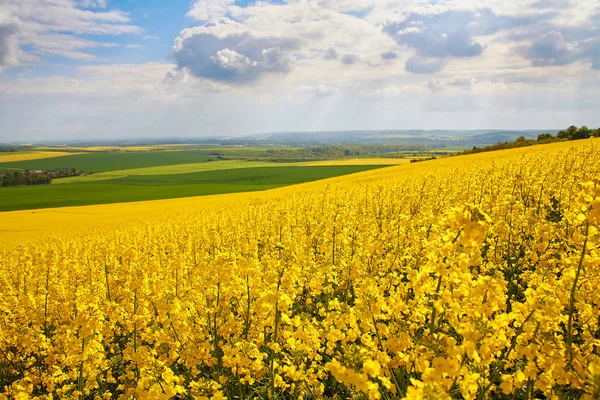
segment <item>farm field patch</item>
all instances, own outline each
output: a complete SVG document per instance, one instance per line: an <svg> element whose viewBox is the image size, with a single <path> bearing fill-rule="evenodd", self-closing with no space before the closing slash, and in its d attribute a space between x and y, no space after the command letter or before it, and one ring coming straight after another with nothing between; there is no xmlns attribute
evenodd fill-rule
<svg viewBox="0 0 600 400"><path fill-rule="evenodd" d="M264 190L358 172L381 167L379 166L327 166L315 167L272 167L244 168L164 175L147 175L129 176L103 181L57 185L49 185L3 188L0 193L0 211L46 208L82 205L114 203L184 197L240 192L246 192Z"/></svg>
<svg viewBox="0 0 600 400"><path fill-rule="evenodd" d="M36 160L52 158L57 157L62 157L71 156L78 153L61 152L51 151L32 151L30 152L0 153L0 171L2 164L15 162Z"/></svg>
<svg viewBox="0 0 600 400"><path fill-rule="evenodd" d="M206 155L191 151L160 151L156 152L144 151L139 152L96 152L76 154L66 156L64 155L50 158L10 162L0 162L0 172L4 169L18 169L22 170L29 169L52 170L59 170L68 167L84 171L87 173L94 172L92 173L127 169L181 164L207 161L210 157Z"/></svg>
<svg viewBox="0 0 600 400"><path fill-rule="evenodd" d="M66 184L71 183L100 181L113 179L132 176L162 175L167 175L216 170L236 169L241 168L272 167L294 166L305 165L300 163L284 163L262 162L252 162L233 160L225 160L221 161L217 161L185 164L181 164L162 166L110 171L89 175L57 179L52 182L54 184Z"/></svg>
<svg viewBox="0 0 600 400"><path fill-rule="evenodd" d="M352 159L326 160L303 163L303 165L312 166L320 166L331 165L335 166L352 165L402 165L410 163L410 158L356 158Z"/></svg>

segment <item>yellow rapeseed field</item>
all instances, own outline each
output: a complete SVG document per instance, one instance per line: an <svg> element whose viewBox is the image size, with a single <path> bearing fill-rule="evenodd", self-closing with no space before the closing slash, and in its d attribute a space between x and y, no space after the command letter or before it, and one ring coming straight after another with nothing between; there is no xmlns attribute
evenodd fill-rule
<svg viewBox="0 0 600 400"><path fill-rule="evenodd" d="M35 151L31 152L18 152L14 154L9 153L5 154L0 154L0 163L4 163L22 161L41 159L72 155L78 153L69 152L47 151Z"/></svg>
<svg viewBox="0 0 600 400"><path fill-rule="evenodd" d="M600 148L591 140L449 158L377 170L265 192L128 204L2 213L0 261L0 398L78 399L322 399L486 399L596 399L600 397L600 263L598 226L600 222Z"/></svg>

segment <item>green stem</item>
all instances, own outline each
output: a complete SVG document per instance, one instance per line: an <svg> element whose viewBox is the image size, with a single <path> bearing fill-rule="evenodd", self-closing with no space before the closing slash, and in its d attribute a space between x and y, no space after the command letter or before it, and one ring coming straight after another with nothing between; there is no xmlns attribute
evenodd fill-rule
<svg viewBox="0 0 600 400"><path fill-rule="evenodd" d="M374 327L380 350L380 351L385 352L384 350L382 341L379 333L378 330L376 321L373 315L372 316L372 320ZM392 377L397 390L400 391L403 396L404 394L404 388L401 388L398 382L391 366L388 366L388 369Z"/></svg>
<svg viewBox="0 0 600 400"><path fill-rule="evenodd" d="M570 295L568 314L568 322L566 334L566 341L568 361L568 366L571 370L573 361L572 336L572 331L573 319L575 304L575 298L576 290L578 282L582 269L587 246L588 239L589 233L589 221L586 220L585 234L585 238L578 266L574 280L571 290Z"/></svg>
<svg viewBox="0 0 600 400"><path fill-rule="evenodd" d="M82 338L81 359L79 367L79 371L78 378L77 387L79 394L80 399L84 399L85 397L83 391L84 387L83 376L83 355L85 347L85 338Z"/></svg>
<svg viewBox="0 0 600 400"><path fill-rule="evenodd" d="M48 266L46 279L46 283L45 290L46 290L44 304L44 335L47 339L49 334L47 325L48 315L48 306L49 288L49 284L50 266Z"/></svg>
<svg viewBox="0 0 600 400"><path fill-rule="evenodd" d="M248 340L248 336L250 327L250 318L251 296L249 282L249 277L247 274L246 278L247 288L247 306L245 322L244 333L245 340Z"/></svg>
<svg viewBox="0 0 600 400"><path fill-rule="evenodd" d="M485 398L485 395L494 383L493 382L497 376L500 372L504 365L505 360L508 360L508 358L516 346L518 337L523 331L525 325L534 314L535 310L531 311L517 330L511 341L511 345L507 350L505 354L501 356L499 360L491 374L490 373L489 383L477 397L477 399L481 399Z"/></svg>
<svg viewBox="0 0 600 400"><path fill-rule="evenodd" d="M270 399L274 398L275 392L275 381L274 383L275 377L274 369L275 357L275 351L271 349L270 366L270 386L269 397ZM275 306L275 310L274 333L273 338L274 344L278 342L279 317L278 301L277 299ZM281 282L285 269L282 269L278 279L277 288L276 292L278 293L280 289Z"/></svg>
<svg viewBox="0 0 600 400"><path fill-rule="evenodd" d="M109 283L108 268L106 263L105 262L104 269L105 277L107 292L107 298L110 303L111 301L111 296Z"/></svg>
<svg viewBox="0 0 600 400"><path fill-rule="evenodd" d="M431 319L430 324L430 330L433 334L435 330L435 321L437 313L437 310L435 306L435 302L437 301L440 289L441 289L442 277L441 273L438 278L438 280L436 290L433 298L432 311Z"/></svg>

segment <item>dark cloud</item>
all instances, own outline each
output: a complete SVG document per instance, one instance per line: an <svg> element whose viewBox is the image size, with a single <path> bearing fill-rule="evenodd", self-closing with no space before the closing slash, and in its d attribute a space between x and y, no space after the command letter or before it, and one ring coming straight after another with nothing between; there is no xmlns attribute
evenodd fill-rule
<svg viewBox="0 0 600 400"><path fill-rule="evenodd" d="M418 56L412 56L406 61L405 68L406 72L412 73L423 74L430 74L438 72L443 68L444 62L440 59L430 58L426 58Z"/></svg>
<svg viewBox="0 0 600 400"><path fill-rule="evenodd" d="M591 65L594 70L600 70L600 38L595 40L587 43L585 52L587 56L588 56L592 63Z"/></svg>
<svg viewBox="0 0 600 400"><path fill-rule="evenodd" d="M338 58L338 54L335 48L329 48L326 52L324 56L325 59L328 60L336 59Z"/></svg>
<svg viewBox="0 0 600 400"><path fill-rule="evenodd" d="M600 70L600 34L594 38L589 38L579 41L571 39L561 32L553 30L534 40L529 44L524 46L520 46L516 49L522 57L531 60L532 66L557 66L570 64L580 60L590 62L593 69Z"/></svg>
<svg viewBox="0 0 600 400"><path fill-rule="evenodd" d="M548 18L551 14L546 13L535 16L516 17L499 15L487 8L470 11L464 10L450 10L436 14L427 14L411 13L403 21L386 25L383 30L400 44L414 48L420 57L438 58L457 57L474 57L480 55L487 45L475 41L474 37L488 36L504 30L530 25L538 21ZM424 70L418 67L420 63L413 59L410 66L407 60L406 71ZM433 63L427 62L427 71L435 70Z"/></svg>
<svg viewBox="0 0 600 400"><path fill-rule="evenodd" d="M6 22L0 21L0 72L4 66L5 67L13 66L18 64L17 51L16 35L19 29L19 24L15 21Z"/></svg>
<svg viewBox="0 0 600 400"><path fill-rule="evenodd" d="M356 64L359 60L357 56L352 54L344 54L341 59L342 63L346 65L351 65Z"/></svg>
<svg viewBox="0 0 600 400"><path fill-rule="evenodd" d="M521 48L520 51L521 55L526 58L532 60L532 65L537 66L560 65L570 64L577 59L576 50L569 47L565 37L559 32L551 31L532 43L531 45Z"/></svg>
<svg viewBox="0 0 600 400"><path fill-rule="evenodd" d="M472 37L491 35L505 29L513 28L537 21L541 17L511 17L498 15L489 9L485 8L473 11L450 10L437 14L425 14L411 13L401 22L387 25L383 30L399 43L415 48L421 56L436 57L472 57L480 54L485 46L476 42Z"/></svg>
<svg viewBox="0 0 600 400"><path fill-rule="evenodd" d="M237 82L246 82L255 80L267 72L274 72L285 73L291 71L293 64L293 60L289 52L299 47L299 42L293 39L266 37L257 37L248 29L244 26L227 18L216 20L210 20L202 26L184 30L176 40L176 44L172 56L179 68L187 68L192 75L220 81Z"/></svg>
<svg viewBox="0 0 600 400"><path fill-rule="evenodd" d="M380 54L381 58L385 60L394 60L398 58L398 54L393 51L388 51Z"/></svg>

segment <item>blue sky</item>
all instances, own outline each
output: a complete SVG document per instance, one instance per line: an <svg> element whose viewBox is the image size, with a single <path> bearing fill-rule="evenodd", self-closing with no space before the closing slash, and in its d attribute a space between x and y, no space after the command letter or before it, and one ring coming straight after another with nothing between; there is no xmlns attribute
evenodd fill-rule
<svg viewBox="0 0 600 400"><path fill-rule="evenodd" d="M113 0L107 4L107 11L116 10L127 13L131 23L143 29L143 33L138 33L118 35L106 35L84 34L78 36L84 39L98 42L119 44L119 47L99 48L90 48L85 51L97 57L95 61L88 61L59 56L49 56L44 58L44 63L32 65L27 64L9 69L0 75L0 79L13 79L25 69L31 77L54 75L58 74L71 75L78 66L94 64L138 64L155 61L166 62L173 44L173 40L181 30L194 25L194 21L185 15L191 6L189 0ZM128 48L127 45L141 46L137 48ZM31 49L31 46L25 45L22 49ZM83 9L94 10L94 8L80 7Z"/></svg>
<svg viewBox="0 0 600 400"><path fill-rule="evenodd" d="M174 39L182 29L195 25L193 20L185 16L189 9L190 4L189 0L114 0L109 3L110 7L127 12L130 16L133 24L143 27L144 31L142 35L129 35L121 37L113 37L112 40L122 45L131 44L144 45L143 51L114 51L112 60L116 63L139 63L155 61L166 61Z"/></svg>
<svg viewBox="0 0 600 400"><path fill-rule="evenodd" d="M232 135L278 131L371 129L501 129L562 128L572 124L600 126L600 4L597 0L290 0L286 1L186 0L2 0L0 12L0 141L52 139Z"/></svg>

